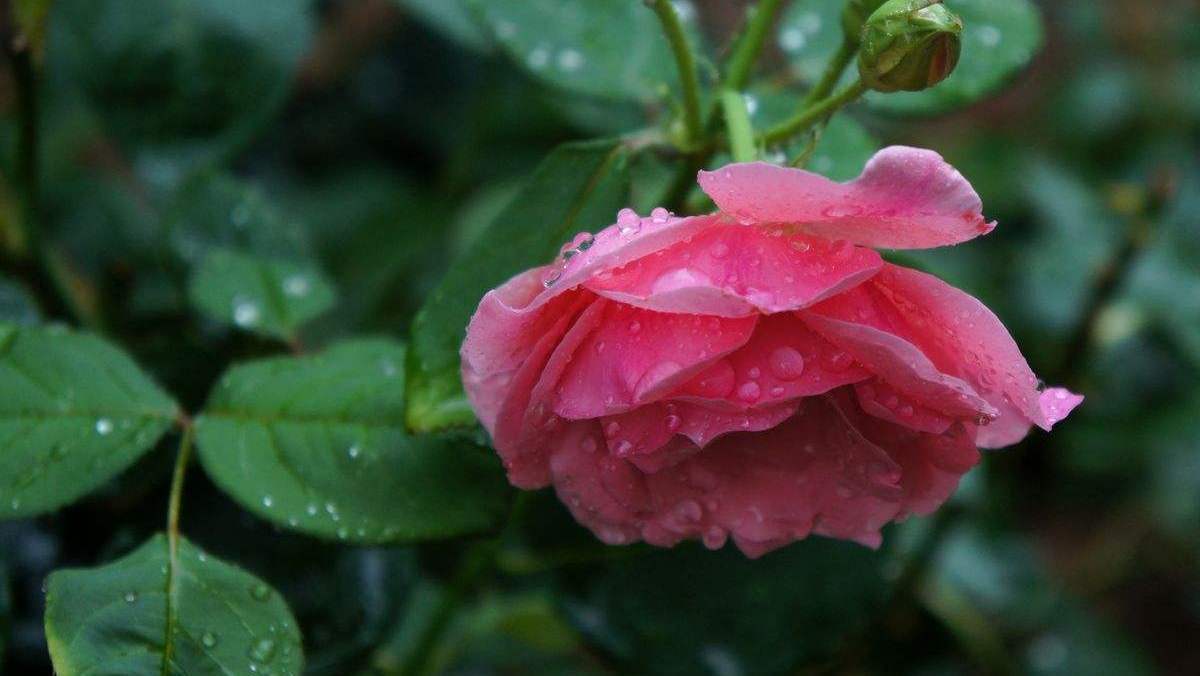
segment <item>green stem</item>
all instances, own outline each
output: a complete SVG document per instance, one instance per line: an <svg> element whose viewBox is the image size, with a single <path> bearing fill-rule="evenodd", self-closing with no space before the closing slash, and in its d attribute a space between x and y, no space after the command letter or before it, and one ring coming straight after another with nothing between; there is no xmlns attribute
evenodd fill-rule
<svg viewBox="0 0 1200 676"><path fill-rule="evenodd" d="M868 88L858 79L856 82L804 109L791 118L766 131L762 137L762 141L766 145L776 144L807 130L820 120L832 114L845 105L859 98Z"/></svg>
<svg viewBox="0 0 1200 676"><path fill-rule="evenodd" d="M859 48L858 44L844 37L835 53L831 58L818 82L807 94L802 105L807 107L828 96L833 90L848 65L857 53Z"/></svg>
<svg viewBox="0 0 1200 676"><path fill-rule="evenodd" d="M762 0L752 9L753 13L741 37L736 44L729 58L723 85L728 89L740 90L744 88L753 67L762 49L765 39L785 0Z"/></svg>
<svg viewBox="0 0 1200 676"><path fill-rule="evenodd" d="M162 661L164 666L171 662L174 645L173 637L176 614L173 610L178 563L179 521L183 488L187 467L190 460L194 430L189 418L181 418L182 436L174 468L168 503L167 528L168 558L166 589L167 604L166 617L166 637Z"/></svg>
<svg viewBox="0 0 1200 676"><path fill-rule="evenodd" d="M189 465L194 434L192 423L185 419L182 423L183 429L182 437L174 469L168 504L167 533L169 548L173 555L176 550L179 534L179 522L182 494L187 465Z"/></svg>
<svg viewBox="0 0 1200 676"><path fill-rule="evenodd" d="M698 74L695 60L678 14L673 4L668 0L648 0L647 4L658 16L669 44L674 55L683 91L684 119L687 141L691 143L698 142L702 136L700 93Z"/></svg>
<svg viewBox="0 0 1200 676"><path fill-rule="evenodd" d="M745 97L738 91L727 89L721 92L720 98L730 142L731 152L735 162L750 162L755 160L757 155L753 129L746 106Z"/></svg>

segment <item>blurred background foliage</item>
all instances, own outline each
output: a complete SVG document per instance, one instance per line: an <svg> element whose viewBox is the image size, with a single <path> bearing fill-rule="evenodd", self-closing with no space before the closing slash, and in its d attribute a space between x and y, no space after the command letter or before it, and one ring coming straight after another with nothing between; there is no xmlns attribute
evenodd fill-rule
<svg viewBox="0 0 1200 676"><path fill-rule="evenodd" d="M869 673L1200 674L1200 579L1200 6L1188 0L1045 0L1041 23L970 27L986 0L956 3L968 25L961 68L973 68L979 45L1038 54L1010 83L982 100L952 79L932 98L872 96L830 125L809 161L810 168L845 180L875 148L887 143L927 146L942 153L972 181L999 227L990 237L959 247L897 256L979 296L1003 318L1039 375L1087 394L1088 400L1060 429L987 456L939 516L891 527L881 552L813 538L751 563L732 550L611 548L598 544L545 492L518 500L510 525L497 541L456 540L405 548L335 546L280 531L235 506L195 471L184 500L184 529L194 542L271 582L286 597L303 630L309 674L399 674L418 666L445 673ZM189 308L188 274L214 251L234 250L322 273L337 296L330 311L300 331L280 318L279 334L310 346L357 334L405 335L416 311L455 260L509 203L540 160L560 142L651 128L671 136L673 64L652 13L632 0L589 11L590 3L549 0L170 0L7 2L25 22L32 50L9 53L0 75L0 242L8 253L0 282L0 318L19 323L71 318L119 343L190 411L199 407L226 364L278 351L271 338L236 331L222 295L200 321ZM101 491L53 515L0 523L0 673L50 674L42 626L44 577L54 568L97 564L129 550L161 526L173 449L165 442ZM748 108L759 128L789 113L837 41L826 1L793 0L772 31ZM676 4L710 74L743 20L745 1L682 0ZM673 156L645 152L633 160L635 206L646 211L668 194ZM21 59L37 74L38 157L30 159L19 141ZM37 214L21 208L22 164L33 161L42 198ZM34 218L53 280L23 263Z"/></svg>

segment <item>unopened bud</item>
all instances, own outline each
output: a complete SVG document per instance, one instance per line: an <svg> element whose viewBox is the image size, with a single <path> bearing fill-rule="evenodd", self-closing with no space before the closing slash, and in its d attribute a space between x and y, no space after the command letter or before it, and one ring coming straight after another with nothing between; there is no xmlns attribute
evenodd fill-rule
<svg viewBox="0 0 1200 676"><path fill-rule="evenodd" d="M857 45L861 38L863 27L867 19L885 0L847 0L843 10L841 19L844 36L850 42Z"/></svg>
<svg viewBox="0 0 1200 676"><path fill-rule="evenodd" d="M960 54L962 21L937 0L888 0L873 12L864 24L859 62L860 77L869 88L883 92L918 91L931 87L948 77L956 65Z"/></svg>

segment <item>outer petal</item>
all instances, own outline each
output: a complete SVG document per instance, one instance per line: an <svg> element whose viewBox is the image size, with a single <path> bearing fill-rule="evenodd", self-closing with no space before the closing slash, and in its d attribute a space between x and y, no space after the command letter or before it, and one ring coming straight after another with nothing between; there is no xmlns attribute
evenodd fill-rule
<svg viewBox="0 0 1200 676"><path fill-rule="evenodd" d="M736 317L760 312L769 314L802 308L852 287L873 275L883 264L876 251L803 234L793 227L750 227L728 224L711 227L684 241L615 270L603 272L586 282L586 287L603 296L629 304L665 312L681 312Z"/></svg>
<svg viewBox="0 0 1200 676"><path fill-rule="evenodd" d="M894 308L904 324L903 332L944 371L969 382L980 392L1007 403L1028 421L1046 430L1067 415L1083 398L1063 390L1047 390L1049 396L1038 390L1038 381L1013 339L998 318L977 299L931 275L889 264L872 283Z"/></svg>
<svg viewBox="0 0 1200 676"><path fill-rule="evenodd" d="M854 358L890 386L914 402L956 419L974 420L997 416L997 411L966 382L939 369L919 347L900 335L887 318L876 313L874 301L867 292L845 294L802 313L805 321L826 339L849 352Z"/></svg>
<svg viewBox="0 0 1200 676"><path fill-rule="evenodd" d="M639 405L658 400L725 355L746 343L752 335L758 317L728 318L660 313L602 300L605 308L604 314L579 348L557 384L554 409L561 416L571 419L583 419L618 413Z"/></svg>
<svg viewBox="0 0 1200 676"><path fill-rule="evenodd" d="M881 150L870 160L859 177L846 183L837 183L811 172L763 163L734 164L712 172L700 172L699 183L721 210L744 222L800 224L805 230L828 238L844 239L870 247L902 249L926 248L959 243L990 232L995 225L984 220L980 199L965 178L933 151L895 146Z"/></svg>

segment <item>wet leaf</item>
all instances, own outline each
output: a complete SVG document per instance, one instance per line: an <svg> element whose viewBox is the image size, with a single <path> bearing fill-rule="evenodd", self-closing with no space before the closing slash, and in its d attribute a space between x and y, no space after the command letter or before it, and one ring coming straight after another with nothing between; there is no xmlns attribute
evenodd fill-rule
<svg viewBox="0 0 1200 676"><path fill-rule="evenodd" d="M127 355L98 337L61 328L20 327L0 322L0 518L20 518L56 509L98 488L150 449L173 423L179 411L171 398L149 379Z"/></svg>
<svg viewBox="0 0 1200 676"><path fill-rule="evenodd" d="M362 340L338 345L318 355L261 360L234 368L222 378L196 425L201 462L215 482L245 508L281 526L320 537L365 542L398 542L442 538L483 530L495 525L505 514L508 489L498 461L491 452L459 438L409 435L403 427L405 347L385 340Z"/></svg>
<svg viewBox="0 0 1200 676"><path fill-rule="evenodd" d="M212 557L181 537L176 555L171 557L166 536L156 535L129 555L101 567L55 571L47 580L45 629L54 668L60 676L100 673L130 675L268 673L280 676L297 675L303 672L303 655L299 627L279 594L265 583L241 569Z"/></svg>
<svg viewBox="0 0 1200 676"><path fill-rule="evenodd" d="M245 2L241 0L181 0L147 3L137 0L115 0L101 4L85 0L57 0L49 18L47 71L53 74L52 87L64 96L82 95L133 158L138 170L154 181L170 184L199 166L216 163L245 146L281 107L292 86L294 72L308 45L313 29L312 5L305 0L278 0L271 2Z"/></svg>
<svg viewBox="0 0 1200 676"><path fill-rule="evenodd" d="M192 303L210 318L249 331L288 340L293 340L302 326L331 307L336 297L332 285L318 269L286 262L262 259L230 251L212 251L194 272L189 285Z"/></svg>
<svg viewBox="0 0 1200 676"><path fill-rule="evenodd" d="M519 67L544 82L569 91L605 98L650 101L660 97L663 88L674 86L678 79L674 60L657 18L643 3L635 0L467 0L503 50ZM694 22L695 9L689 0L675 3L695 45L699 42Z"/></svg>

